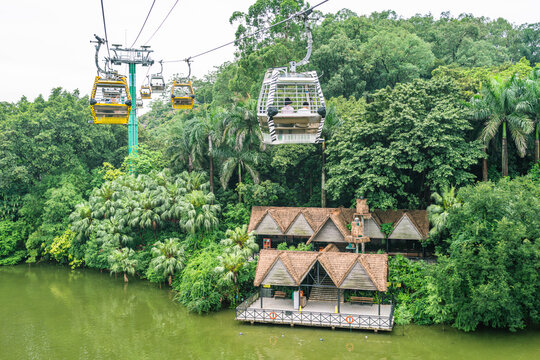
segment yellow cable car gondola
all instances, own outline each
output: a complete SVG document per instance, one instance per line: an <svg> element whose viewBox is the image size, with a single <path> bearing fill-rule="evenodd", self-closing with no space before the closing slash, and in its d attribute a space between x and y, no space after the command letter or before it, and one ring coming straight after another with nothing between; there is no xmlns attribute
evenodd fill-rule
<svg viewBox="0 0 540 360"><path fill-rule="evenodd" d="M194 100L195 96L192 84L190 80L191 69L190 64L191 60L189 58L185 60L188 65L189 70L187 78L185 82L180 82L174 81L172 86L171 93L172 105L173 109L192 109L194 104Z"/></svg>
<svg viewBox="0 0 540 360"><path fill-rule="evenodd" d="M110 75L104 78L96 76L91 96L90 103L94 124L127 124L132 105L131 97L128 89L128 85L125 77L120 75Z"/></svg>
<svg viewBox="0 0 540 360"><path fill-rule="evenodd" d="M151 90L150 86L146 85L142 85L140 91L140 97L143 99L151 99Z"/></svg>
<svg viewBox="0 0 540 360"><path fill-rule="evenodd" d="M195 97L191 81L189 81L186 83L182 83L174 81L171 92L172 104L173 109L192 109L193 107Z"/></svg>

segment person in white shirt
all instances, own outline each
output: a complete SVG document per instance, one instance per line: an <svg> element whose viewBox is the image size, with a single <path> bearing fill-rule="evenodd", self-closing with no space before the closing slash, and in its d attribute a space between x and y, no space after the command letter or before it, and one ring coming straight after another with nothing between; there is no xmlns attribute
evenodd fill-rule
<svg viewBox="0 0 540 360"><path fill-rule="evenodd" d="M310 113L311 112L309 108L309 103L307 102L303 102L303 107L297 111L297 113L306 114Z"/></svg>
<svg viewBox="0 0 540 360"><path fill-rule="evenodd" d="M294 113L294 109L291 104L292 104L292 101L287 97L284 102L285 106L281 109L281 113L284 114L292 114Z"/></svg>

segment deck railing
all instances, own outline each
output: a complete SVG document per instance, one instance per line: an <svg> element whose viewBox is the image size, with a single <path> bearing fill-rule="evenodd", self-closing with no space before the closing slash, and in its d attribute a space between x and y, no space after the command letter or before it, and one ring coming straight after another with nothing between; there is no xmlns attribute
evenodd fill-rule
<svg viewBox="0 0 540 360"><path fill-rule="evenodd" d="M335 327L343 327L372 329L391 330L393 326L393 314L394 306L392 305L391 311L389 316L379 315L370 315L324 312L298 311L267 309L259 309L249 308L251 303L246 304L247 300L236 308L236 320L255 322L282 323L287 324L295 324L312 326Z"/></svg>
<svg viewBox="0 0 540 360"><path fill-rule="evenodd" d="M238 314L238 310L245 310L252 304L257 300L259 299L259 292L255 292L246 299L236 308Z"/></svg>

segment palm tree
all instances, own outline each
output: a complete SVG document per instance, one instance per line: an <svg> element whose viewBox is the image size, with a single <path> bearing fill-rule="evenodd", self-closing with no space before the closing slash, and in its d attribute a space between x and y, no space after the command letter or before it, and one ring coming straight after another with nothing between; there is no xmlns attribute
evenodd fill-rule
<svg viewBox="0 0 540 360"><path fill-rule="evenodd" d="M70 216L69 219L71 223L71 230L76 234L76 238L79 242L84 237L88 237L92 233L93 227L93 223L92 210L89 204L86 202L84 203L78 204L73 212Z"/></svg>
<svg viewBox="0 0 540 360"><path fill-rule="evenodd" d="M220 265L215 268L215 272L221 274L221 279L224 283L228 283L233 285L235 290L236 295L235 299L238 298L239 293L238 280L238 274L245 264L246 260L242 253L239 249L237 249L232 251L226 252L224 254L217 257L219 264ZM236 303L236 300L233 301Z"/></svg>
<svg viewBox="0 0 540 360"><path fill-rule="evenodd" d="M184 208L182 222L183 227L191 234L195 234L199 233L201 242L202 242L204 233L210 231L219 225L219 221L217 216L220 210L220 205L213 204L214 198L213 192L206 193L200 190L194 190L185 196Z"/></svg>
<svg viewBox="0 0 540 360"><path fill-rule="evenodd" d="M519 85L517 79L513 78L507 80L494 78L483 87L479 96L473 97L473 117L477 119L485 120L485 126L482 131L481 138L486 146L488 142L494 138L502 125L502 176L508 176L508 157L507 134L507 127L513 139L517 149L521 157L525 156L527 145L527 135L532 131L533 127L532 121L516 111L516 106L519 101L516 95L516 90Z"/></svg>
<svg viewBox="0 0 540 360"><path fill-rule="evenodd" d="M540 84L540 68L535 68L531 73L528 79L523 83L525 92L523 99L518 103L517 108L520 111L524 112L529 119L535 124L535 144L534 155L535 163L539 161L540 157Z"/></svg>
<svg viewBox="0 0 540 360"><path fill-rule="evenodd" d="M228 229L225 234L228 238L221 240L221 245L228 247L234 251L239 250L247 259L260 249L259 248L255 241L255 236L254 232L247 233L247 225L243 225L242 227L236 227L234 230Z"/></svg>
<svg viewBox="0 0 540 360"><path fill-rule="evenodd" d="M214 108L210 109L203 109L203 116L199 116L192 119L185 124L189 128L190 140L195 153L202 157L208 156L209 165L210 191L214 193L214 147L219 146L222 141L225 130L225 118L221 109Z"/></svg>
<svg viewBox="0 0 540 360"><path fill-rule="evenodd" d="M133 259L135 253L132 249L126 248L121 249L117 249L112 252L108 259L110 269L111 273L123 273L124 278L124 282L128 282L127 274L132 275L135 273L135 268L138 263L136 259Z"/></svg>
<svg viewBox="0 0 540 360"><path fill-rule="evenodd" d="M451 209L460 207L462 204L462 200L456 197L456 190L454 186L449 187L447 186L442 188L441 194L434 192L431 196L435 203L427 207L428 219L433 226L428 234L433 237L438 235L445 229L448 215Z"/></svg>
<svg viewBox="0 0 540 360"><path fill-rule="evenodd" d="M188 128L185 122L178 121L172 128L171 131L173 134L169 141L167 151L171 157L171 163L175 168L180 169L187 163L188 172L192 172L195 164L194 163L196 158L195 150L192 145Z"/></svg>
<svg viewBox="0 0 540 360"><path fill-rule="evenodd" d="M262 135L259 129L257 114L257 101L252 99L248 96L247 98L238 98L231 110L226 113L228 120L227 133L235 138L235 143L241 143L241 147L249 150L258 149L262 142Z"/></svg>
<svg viewBox="0 0 540 360"><path fill-rule="evenodd" d="M179 239L175 238L170 238L163 243L159 242L155 243L151 250L153 257L150 265L153 266L156 273L162 273L164 277L168 277L168 282L171 287L172 283L172 277L176 271L180 271L183 269L185 260L184 248L180 244Z"/></svg>

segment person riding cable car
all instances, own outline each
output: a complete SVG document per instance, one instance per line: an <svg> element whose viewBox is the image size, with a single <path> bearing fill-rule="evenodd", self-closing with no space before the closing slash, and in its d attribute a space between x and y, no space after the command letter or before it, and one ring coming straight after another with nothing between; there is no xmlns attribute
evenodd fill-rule
<svg viewBox="0 0 540 360"><path fill-rule="evenodd" d="M174 81L172 86L171 93L172 105L173 109L193 109L195 95L194 93L192 84L190 80L191 69L190 64L191 60L189 58L185 60L187 62L189 70L186 82L180 82Z"/></svg>
<svg viewBox="0 0 540 360"><path fill-rule="evenodd" d="M186 83L181 83L174 81L172 88L171 94L172 102L172 107L175 109L192 109L193 107L195 97L191 81L189 81Z"/></svg>
<svg viewBox="0 0 540 360"><path fill-rule="evenodd" d="M103 78L99 76L96 77L90 100L91 110L94 124L127 124L132 104L127 82L125 77L120 75Z"/></svg>
<svg viewBox="0 0 540 360"><path fill-rule="evenodd" d="M97 41L95 59L98 75L95 79L90 98L90 102L91 112L94 124L127 124L131 110L132 102L126 78L125 76L119 74L108 67L108 62L105 63L105 70L99 66L99 50L101 46L106 41L95 34Z"/></svg>
<svg viewBox="0 0 540 360"><path fill-rule="evenodd" d="M140 91L140 97L143 99L151 99L151 90L150 86L146 85L142 85Z"/></svg>
<svg viewBox="0 0 540 360"><path fill-rule="evenodd" d="M264 78L257 105L257 114L261 131L263 136L263 142L267 144L285 144L318 143L322 141L321 136L326 110L323 94L316 71L296 72L296 67L308 64L312 49L312 39L310 27L306 15L305 22L307 37L307 53L303 60L299 62L291 61L288 69L284 67L268 69Z"/></svg>
<svg viewBox="0 0 540 360"><path fill-rule="evenodd" d="M162 74L163 70L163 60L161 60L160 63L161 67L161 71L160 72L156 74L152 74L150 78L150 87L152 92L164 92L165 90L165 82Z"/></svg>

